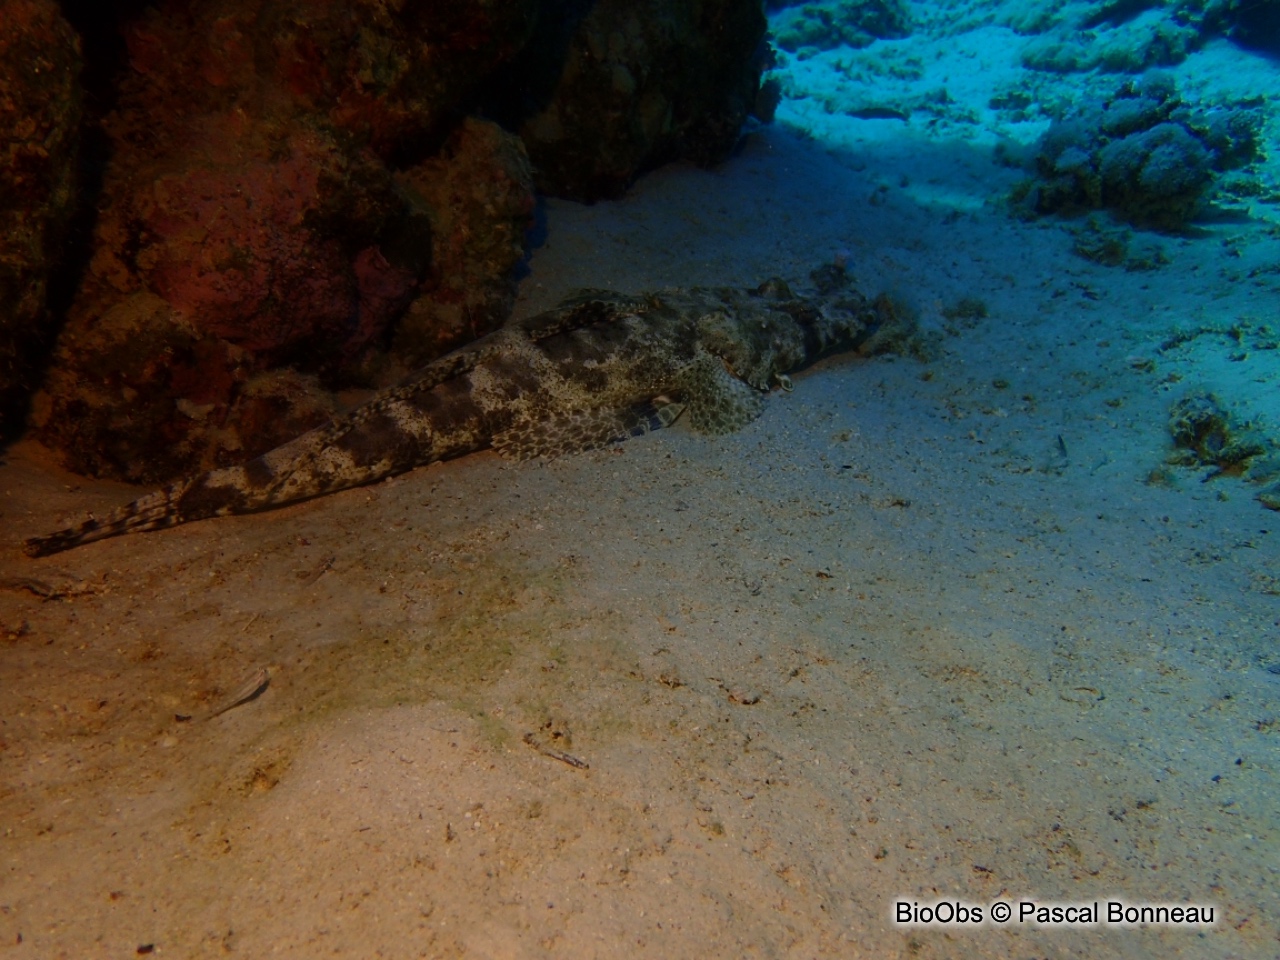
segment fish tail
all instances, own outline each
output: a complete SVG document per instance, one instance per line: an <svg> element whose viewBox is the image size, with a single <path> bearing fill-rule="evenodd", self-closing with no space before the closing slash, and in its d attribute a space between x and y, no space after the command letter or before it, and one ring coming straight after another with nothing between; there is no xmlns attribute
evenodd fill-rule
<svg viewBox="0 0 1280 960"><path fill-rule="evenodd" d="M88 543L133 532L162 529L182 522L186 519L177 507L182 497L195 481L187 480L166 486L113 511L102 517L88 519L80 523L45 536L31 538L24 541L22 547L24 554L33 558L48 556Z"/></svg>

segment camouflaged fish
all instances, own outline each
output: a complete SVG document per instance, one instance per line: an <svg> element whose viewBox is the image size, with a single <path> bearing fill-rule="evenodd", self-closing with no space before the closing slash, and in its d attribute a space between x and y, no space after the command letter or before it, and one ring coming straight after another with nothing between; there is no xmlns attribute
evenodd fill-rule
<svg viewBox="0 0 1280 960"><path fill-rule="evenodd" d="M24 542L24 553L36 558L121 534L161 529L201 519L263 510L383 479L423 465L490 448L509 459L552 457L605 445L684 419L699 433L722 434L739 429L762 413L764 394L777 385L790 390L788 373L838 349L849 349L866 340L877 325L876 309L859 294L839 288L809 299L793 296L784 282L774 280L753 291L690 288L634 297L599 291L584 293L545 313L509 325L426 366L397 387L244 465L214 470L169 485L98 519Z"/></svg>

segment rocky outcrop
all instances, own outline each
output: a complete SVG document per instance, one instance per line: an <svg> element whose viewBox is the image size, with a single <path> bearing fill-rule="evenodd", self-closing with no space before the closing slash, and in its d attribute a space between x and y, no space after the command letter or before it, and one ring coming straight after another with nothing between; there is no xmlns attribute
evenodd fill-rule
<svg viewBox="0 0 1280 960"><path fill-rule="evenodd" d="M301 6L270 0L220 0L211 4L170 1L124 29L128 58L116 108L102 123L112 145L92 254L33 418L41 438L79 472L149 481L258 454L280 442L264 425L248 395L281 366L320 376L330 387L354 382L366 370L369 351L385 343L393 324L417 296L432 259L432 216L421 195L406 190L391 169L398 159L426 151L447 135L482 79L529 38L533 0L470 4L418 3L394 13L380 4L322 1ZM325 407L315 378L273 395L275 408L297 397L300 409L279 419L298 427Z"/></svg>
<svg viewBox="0 0 1280 960"><path fill-rule="evenodd" d="M79 84L80 60L78 40L52 0L0 0L0 165L0 442L11 440L24 427L27 403L54 335L49 304L49 281L57 267L66 229L76 204L76 169L82 104Z"/></svg>
<svg viewBox="0 0 1280 960"><path fill-rule="evenodd" d="M152 482L253 457L280 442L269 422L303 428L330 409L329 390L378 385L494 329L507 319L534 205L533 170L546 192L587 200L619 194L642 170L679 157L710 164L726 157L759 93L765 21L757 0L601 0L588 4L573 0L413 0L395 5L368 0L162 0L117 23L120 57L112 72L110 106L97 120L108 149L91 248L32 419L38 436L78 472ZM505 121L506 129L473 117L482 111Z"/></svg>

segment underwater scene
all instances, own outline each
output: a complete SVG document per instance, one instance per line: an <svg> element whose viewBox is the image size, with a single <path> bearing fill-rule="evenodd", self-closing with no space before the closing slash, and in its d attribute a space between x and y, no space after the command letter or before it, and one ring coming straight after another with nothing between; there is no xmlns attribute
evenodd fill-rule
<svg viewBox="0 0 1280 960"><path fill-rule="evenodd" d="M701 958L1280 958L1280 73L1280 4L1269 0L432 0L0 0L0 875L0 957Z"/></svg>

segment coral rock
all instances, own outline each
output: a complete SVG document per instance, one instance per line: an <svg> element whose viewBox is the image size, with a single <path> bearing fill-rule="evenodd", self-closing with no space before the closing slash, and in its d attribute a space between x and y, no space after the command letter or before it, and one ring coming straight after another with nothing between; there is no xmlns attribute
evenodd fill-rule
<svg viewBox="0 0 1280 960"><path fill-rule="evenodd" d="M1054 122L1041 139L1033 163L1037 177L1022 184L1015 193L1015 201L1032 213L1073 213L1106 207L1133 225L1175 231L1186 227L1208 196L1219 172L1248 164L1258 157L1261 116L1256 109L1236 106L1215 110L1193 109L1181 101L1169 74L1154 70L1138 81L1124 84L1106 104L1086 104L1073 115Z"/></svg>
<svg viewBox="0 0 1280 960"><path fill-rule="evenodd" d="M49 377L34 405L32 419L43 442L63 452L67 467L80 474L114 476L138 482L154 482L202 461L202 443L210 429L221 422L238 381L244 380L243 354L210 334L202 334L163 298L141 290L120 300L91 324L68 326L60 340Z"/></svg>
<svg viewBox="0 0 1280 960"><path fill-rule="evenodd" d="M522 142L493 123L468 119L454 135L440 155L406 172L403 180L427 208L433 232L432 263L422 291L398 325L393 350L406 369L413 369L504 324L515 300L516 284L514 270L524 256L524 236L532 221L535 202L531 169Z"/></svg>

